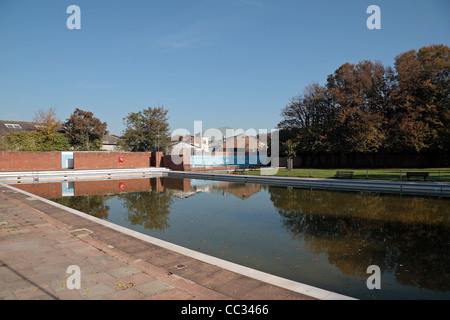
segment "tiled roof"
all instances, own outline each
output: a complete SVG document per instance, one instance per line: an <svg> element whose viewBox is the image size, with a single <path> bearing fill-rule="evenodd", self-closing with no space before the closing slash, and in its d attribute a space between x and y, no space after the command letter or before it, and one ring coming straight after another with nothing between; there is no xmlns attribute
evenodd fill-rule
<svg viewBox="0 0 450 320"><path fill-rule="evenodd" d="M10 132L14 132L33 131L37 129L36 125L38 125L38 123L32 122L19 121L11 120L0 120L0 135L6 133Z"/></svg>
<svg viewBox="0 0 450 320"><path fill-rule="evenodd" d="M0 135L11 132L27 132L34 131L38 129L39 123L35 122L22 121L10 120L0 120ZM62 127L59 131L59 132L63 132Z"/></svg>

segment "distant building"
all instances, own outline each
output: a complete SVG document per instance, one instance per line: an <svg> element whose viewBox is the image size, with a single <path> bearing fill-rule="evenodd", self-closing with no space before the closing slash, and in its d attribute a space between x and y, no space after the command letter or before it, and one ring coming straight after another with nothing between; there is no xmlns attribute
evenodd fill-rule
<svg viewBox="0 0 450 320"><path fill-rule="evenodd" d="M181 141L177 141L179 142L172 142L171 151L172 149L171 154L175 154L180 155L185 154L194 155L202 152L202 149L194 144L187 142Z"/></svg>
<svg viewBox="0 0 450 320"><path fill-rule="evenodd" d="M187 153L194 154L200 152L209 152L209 143L210 137L196 137L187 135L185 136L178 135L172 137L171 141L172 145L172 150L175 149L181 150L182 149L189 149Z"/></svg>
<svg viewBox="0 0 450 320"><path fill-rule="evenodd" d="M244 133L231 137L225 138L221 140L216 140L210 144L210 152L227 152L230 154L255 154L267 150L268 146L264 143L260 141L255 137L246 135Z"/></svg>
<svg viewBox="0 0 450 320"><path fill-rule="evenodd" d="M115 135L104 135L102 141L102 150L111 151L117 151L118 149L118 143L120 139L121 138Z"/></svg>
<svg viewBox="0 0 450 320"><path fill-rule="evenodd" d="M19 121L11 120L0 120L0 136L11 132L29 132L38 130L40 128L40 124L36 122ZM65 131L61 127L58 131L59 133L63 133Z"/></svg>

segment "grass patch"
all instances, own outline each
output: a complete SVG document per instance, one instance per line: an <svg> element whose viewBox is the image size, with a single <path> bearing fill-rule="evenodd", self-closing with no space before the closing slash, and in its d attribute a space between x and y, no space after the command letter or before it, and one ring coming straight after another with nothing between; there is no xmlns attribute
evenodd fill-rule
<svg viewBox="0 0 450 320"><path fill-rule="evenodd" d="M436 168L414 169L405 169L394 168L390 169L340 169L344 171L354 171L353 179L386 180L407 181L406 172L429 172L429 176L426 181L433 181L450 182L450 168ZM335 178L335 174L338 169L295 169L288 171L285 169L279 169L277 174L274 176L311 178ZM244 172L236 172L235 174L257 175L261 175L261 170L249 170ZM411 177L409 181L424 181L423 177Z"/></svg>

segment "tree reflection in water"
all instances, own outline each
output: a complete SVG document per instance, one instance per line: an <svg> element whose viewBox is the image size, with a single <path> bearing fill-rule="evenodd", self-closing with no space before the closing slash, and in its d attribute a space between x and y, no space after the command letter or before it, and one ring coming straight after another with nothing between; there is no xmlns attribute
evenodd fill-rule
<svg viewBox="0 0 450 320"><path fill-rule="evenodd" d="M450 274L449 270L450 260L450 208L448 198L438 202L432 198L395 195L383 195L372 193L343 192L277 187L269 187L270 198L281 217L283 224L292 236L304 240L307 250L315 254L327 253L329 262L337 267L345 274L367 277L366 270L369 265L377 265L383 270L393 271L398 282L437 291L450 291Z"/></svg>
<svg viewBox="0 0 450 320"><path fill-rule="evenodd" d="M127 220L134 225L143 225L146 229L158 231L163 231L169 227L168 218L170 211L170 207L173 201L172 196L167 190L161 192L153 191L139 192L119 194L118 198L122 201L122 205L127 209Z"/></svg>
<svg viewBox="0 0 450 320"><path fill-rule="evenodd" d="M87 196L75 196L58 198L51 200L60 204L91 215L101 219L108 219L108 215L110 208L105 202L113 196L103 195L89 195Z"/></svg>

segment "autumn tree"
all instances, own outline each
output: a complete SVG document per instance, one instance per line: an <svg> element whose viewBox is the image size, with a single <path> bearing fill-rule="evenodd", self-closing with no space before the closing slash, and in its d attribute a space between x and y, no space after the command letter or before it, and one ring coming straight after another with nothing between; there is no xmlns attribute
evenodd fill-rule
<svg viewBox="0 0 450 320"><path fill-rule="evenodd" d="M108 133L106 132L107 122L102 122L94 116L92 112L86 111L76 108L70 117L65 123L66 135L70 138L72 146L77 150L83 150L88 151L97 150L101 150L103 136Z"/></svg>
<svg viewBox="0 0 450 320"><path fill-rule="evenodd" d="M434 45L416 50L410 50L397 56L393 67L385 67L380 62L362 61L357 64L345 63L327 77L326 85L322 86L315 84L306 87L304 93L291 99L291 101L282 111L283 120L279 124L281 141L292 139L299 142L298 151L311 153L326 152L343 154L356 153L397 152L432 152L450 151L450 132L448 124L450 120L449 102L450 92L449 74L450 70L450 47L442 45Z"/></svg>
<svg viewBox="0 0 450 320"><path fill-rule="evenodd" d="M56 108L51 108L47 110L39 110L34 114L33 120L36 124L36 131L44 135L48 139L60 129L61 125L61 121L58 120L56 116Z"/></svg>
<svg viewBox="0 0 450 320"><path fill-rule="evenodd" d="M450 129L448 124L450 123L450 108L449 104L450 92L450 47L442 45L434 45L419 49L416 55L422 66L421 93L421 102L424 106L422 117L424 122L428 124L429 131L425 142L429 145L429 149L441 151L443 150L450 151Z"/></svg>
<svg viewBox="0 0 450 320"><path fill-rule="evenodd" d="M334 111L331 107L327 89L315 83L306 87L303 94L293 97L288 105L282 111L283 120L279 123L278 128L282 129L283 135L287 138L281 140L290 140L295 141L295 148L302 152L322 152L329 151L330 147L328 139L328 131L334 118Z"/></svg>
<svg viewBox="0 0 450 320"><path fill-rule="evenodd" d="M336 115L335 127L331 128L332 134L332 144L334 147L334 151L341 153L362 152L376 152L382 144L384 135L383 130L383 119L380 111L383 107L383 101L381 93L385 76L385 71L383 65L378 62L363 61L355 65L346 63L336 70L334 74L330 75L327 80L327 86Z"/></svg>
<svg viewBox="0 0 450 320"><path fill-rule="evenodd" d="M126 128L123 134L123 139L120 146L127 148L132 151L139 152L145 152L164 151L170 146L170 139L168 119L168 110L161 106L153 108L144 108L142 111L129 113L123 120Z"/></svg>
<svg viewBox="0 0 450 320"><path fill-rule="evenodd" d="M449 107L450 87L449 79L450 65L450 48L443 45L435 45L415 50L411 50L398 55L395 59L395 85L392 92L392 109L386 119L388 123L388 136L386 148L390 150L405 151L430 151L449 150L449 131L447 123L450 119Z"/></svg>

